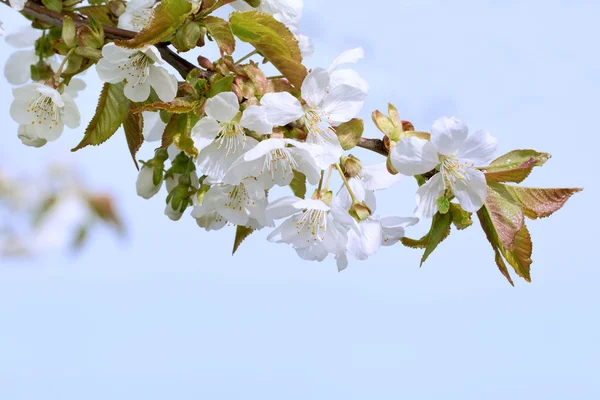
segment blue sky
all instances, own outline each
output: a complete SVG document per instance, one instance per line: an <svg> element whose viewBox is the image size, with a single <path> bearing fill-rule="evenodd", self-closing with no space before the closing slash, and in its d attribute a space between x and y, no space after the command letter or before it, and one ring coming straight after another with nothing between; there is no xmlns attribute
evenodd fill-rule
<svg viewBox="0 0 600 400"><path fill-rule="evenodd" d="M435 118L451 114L466 120L472 129L487 129L500 139L500 154L516 148L533 148L551 153L554 158L525 181L528 186L585 187L563 210L546 220L528 222L534 241L533 284L518 281L513 289L496 270L491 249L477 226L451 236L420 269L418 251L397 247L384 249L366 263L352 263L347 271L338 274L333 261L317 264L303 262L286 246L268 244L262 232L247 240L236 257L231 258L232 229L206 234L188 217L176 224L163 217L163 200L144 201L135 196L135 173L122 135L117 135L105 145L71 154L68 150L79 142L81 131L66 131L60 141L40 150L24 148L16 138L16 125L9 119L9 85L0 79L0 120L4 129L0 139L0 166L36 173L48 161L62 160L78 166L92 187L109 190L118 198L129 228L127 240L119 241L106 232L95 233L92 244L80 255L53 254L26 262L0 260L0 398L20 399L308 399L454 399L599 398L600 361L597 280L594 212L599 194L595 168L598 149L597 114L600 85L597 50L599 3L588 1L413 1L383 2L306 0L306 14L301 30L315 39L316 53L308 65L327 65L344 49L363 45L368 58L356 66L372 87L362 118L391 101L419 128L428 129ZM408 180L378 197L381 213L406 215L413 209L415 184ZM99 88L91 70L88 93L79 102L85 121L91 117ZM2 6L0 16L8 29L19 22ZM0 69L11 50L0 41ZM355 152L367 161L378 162L378 156ZM378 135L369 123L366 135ZM418 237L424 226L410 232Z"/></svg>

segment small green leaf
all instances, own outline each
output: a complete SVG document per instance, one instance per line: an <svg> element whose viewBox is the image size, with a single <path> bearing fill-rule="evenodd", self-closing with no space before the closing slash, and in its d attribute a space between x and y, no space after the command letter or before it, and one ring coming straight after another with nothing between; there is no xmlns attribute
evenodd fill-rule
<svg viewBox="0 0 600 400"><path fill-rule="evenodd" d="M236 230L236 234L235 238L234 243L232 254L235 254L244 240L254 232L255 231L251 228L243 226L237 226Z"/></svg>
<svg viewBox="0 0 600 400"><path fill-rule="evenodd" d="M487 181L491 183L496 182L509 182L520 183L526 179L530 174L534 167L541 166L552 157L546 153L540 153L533 150L515 150L504 155L493 161L490 166L485 168L485 173Z"/></svg>
<svg viewBox="0 0 600 400"><path fill-rule="evenodd" d="M349 150L355 147L359 142L361 138L364 131L364 121L361 119L355 118L338 126L335 130L337 136L341 145L344 150Z"/></svg>
<svg viewBox="0 0 600 400"><path fill-rule="evenodd" d="M139 171L139 167L137 162L136 155L139 150L144 142L143 131L144 121L142 115L129 112L123 124L126 139L134 164Z"/></svg>
<svg viewBox="0 0 600 400"><path fill-rule="evenodd" d="M297 197L304 199L306 195L307 190L306 181L306 176L302 173L294 170L294 177L289 187L292 189L293 194Z"/></svg>
<svg viewBox="0 0 600 400"><path fill-rule="evenodd" d="M243 41L251 44L269 61L278 69L280 73L288 79L296 88L300 88L307 74L306 68L301 64L302 58L298 41L287 27L272 16L268 14L256 11L248 11L244 12L235 12L230 15L230 23L233 34Z"/></svg>
<svg viewBox="0 0 600 400"><path fill-rule="evenodd" d="M174 114L165 128L163 135L161 148L168 148L173 142L179 150L183 151L190 157L198 157L198 152L191 137L191 130L198 121L198 117L192 112L185 114Z"/></svg>
<svg viewBox="0 0 600 400"><path fill-rule="evenodd" d="M208 16L202 20L204 23L208 32L216 42L220 49L224 54L231 55L235 50L236 41L228 22L220 18L212 16Z"/></svg>
<svg viewBox="0 0 600 400"><path fill-rule="evenodd" d="M85 132L83 140L71 151L76 151L89 145L100 145L110 138L117 131L128 115L130 100L126 98L123 92L124 82L116 84L105 83L101 92L96 112L89 124Z"/></svg>
<svg viewBox="0 0 600 400"><path fill-rule="evenodd" d="M432 224L429 234L428 243L421 261L421 267L428 258L442 241L449 236L451 228L451 216L449 213L443 214L438 213L433 217Z"/></svg>
<svg viewBox="0 0 600 400"><path fill-rule="evenodd" d="M441 214L445 214L449 212L450 210L450 204L449 200L446 197L442 196L438 198L436 202L438 206L439 212Z"/></svg>
<svg viewBox="0 0 600 400"><path fill-rule="evenodd" d="M451 234L451 225L452 219L450 213L444 214L437 213L433 218L431 228L427 235L418 240L412 239L405 237L400 240L404 246L416 249L426 249L421 262L421 266L441 242L445 240Z"/></svg>
<svg viewBox="0 0 600 400"><path fill-rule="evenodd" d="M141 48L148 45L153 45L166 40L173 36L179 27L183 25L192 11L192 4L187 0L162 0L154 9L150 20L146 27L139 32L133 39L115 41L120 46L130 48Z"/></svg>
<svg viewBox="0 0 600 400"><path fill-rule="evenodd" d="M222 77L220 78L215 76L213 80L211 80L211 85L206 97L210 98L213 97L220 93L225 92L232 91L232 89L234 78L231 74L230 76Z"/></svg>
<svg viewBox="0 0 600 400"><path fill-rule="evenodd" d="M467 228L472 225L473 221L472 220L472 213L464 211L460 205L455 203L450 203L450 210L452 217L452 222L458 230L463 230Z"/></svg>
<svg viewBox="0 0 600 400"><path fill-rule="evenodd" d="M43 5L47 8L52 11L59 12L61 12L63 7L62 0L42 0Z"/></svg>

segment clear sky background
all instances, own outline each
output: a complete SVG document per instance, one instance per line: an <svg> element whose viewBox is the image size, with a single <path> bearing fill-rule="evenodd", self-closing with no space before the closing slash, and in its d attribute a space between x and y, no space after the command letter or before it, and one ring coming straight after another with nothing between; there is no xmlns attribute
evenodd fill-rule
<svg viewBox="0 0 600 400"><path fill-rule="evenodd" d="M534 241L533 284L518 279L513 289L497 271L490 247L478 225L454 235L440 246L423 268L419 268L420 252L399 246L385 249L365 263L352 262L348 270L339 274L332 260L320 264L303 262L286 246L266 243L264 231L247 240L235 258L230 256L234 229L207 234L188 217L175 224L163 216L164 202L159 196L149 202L136 197L134 169L122 134L118 134L105 145L71 154L68 150L78 144L83 130L66 131L59 141L42 149L24 148L15 136L17 127L7 115L11 98L9 85L0 78L0 163L3 167L35 174L45 163L58 160L76 165L92 187L110 190L118 199L129 229L127 239L121 242L102 230L93 236L93 242L81 255L53 254L30 261L0 261L0 398L10 400L207 399L595 399L600 398L600 326L598 322L597 199L598 116L600 84L598 49L600 4L596 1L573 0L519 1L401 1L307 0L302 32L313 37L317 52L308 64L327 66L342 50L363 45L368 58L356 67L371 84L371 93L361 116L368 120L373 109L384 109L389 100L419 128L427 130L435 118L452 114L466 120L472 129L487 129L500 139L499 155L516 148L535 148L555 156L525 182L532 187L586 187L565 208L547 220L528 222ZM415 184L409 179L380 196L380 213L407 215L413 210ZM91 118L99 89L94 70L89 72L89 90L78 101L85 121ZM8 30L22 22L4 6L0 16ZM0 40L0 69L12 50ZM417 237L426 227L420 226L408 233ZM379 135L369 123L366 136ZM364 155L365 161L379 161L376 155ZM152 152L150 144L140 157Z"/></svg>

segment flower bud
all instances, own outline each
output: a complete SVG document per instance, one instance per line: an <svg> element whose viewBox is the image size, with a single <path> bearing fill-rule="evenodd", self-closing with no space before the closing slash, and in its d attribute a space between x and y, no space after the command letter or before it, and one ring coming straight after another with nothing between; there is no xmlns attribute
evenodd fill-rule
<svg viewBox="0 0 600 400"><path fill-rule="evenodd" d="M197 23L189 21L181 27L177 32L174 39L173 39L172 43L178 51L185 51L190 50L196 47L198 42L204 33Z"/></svg>
<svg viewBox="0 0 600 400"><path fill-rule="evenodd" d="M76 36L76 28L72 18L68 16L63 16L63 20L62 39L68 48L72 48L77 45Z"/></svg>
<svg viewBox="0 0 600 400"><path fill-rule="evenodd" d="M159 192L161 188L163 183L162 174L162 169L157 169L152 163L148 163L142 167L138 175L136 186L137 194L141 197L145 199L150 199ZM157 170L160 173L156 173ZM154 179L159 178L161 179Z"/></svg>
<svg viewBox="0 0 600 400"><path fill-rule="evenodd" d="M126 7L124 3L121 1L110 1L109 4L110 9L113 15L118 18L119 17L126 11Z"/></svg>
<svg viewBox="0 0 600 400"><path fill-rule="evenodd" d="M359 222L361 222L367 220L372 214L372 212L368 206L363 202L361 203L357 203L353 204L351 208L348 212L353 218Z"/></svg>
<svg viewBox="0 0 600 400"><path fill-rule="evenodd" d="M359 159L351 155L347 156L349 157L343 156L341 160L341 164L344 174L348 178L354 178L362 173L362 164Z"/></svg>
<svg viewBox="0 0 600 400"><path fill-rule="evenodd" d="M104 31L101 25L92 23L94 24L83 26L77 29L77 39L80 46L87 48L92 48L97 49L101 48L104 44Z"/></svg>

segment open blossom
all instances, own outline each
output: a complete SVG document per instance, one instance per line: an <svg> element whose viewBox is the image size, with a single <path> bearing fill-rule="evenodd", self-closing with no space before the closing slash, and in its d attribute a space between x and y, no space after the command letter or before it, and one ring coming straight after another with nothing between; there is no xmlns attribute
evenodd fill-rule
<svg viewBox="0 0 600 400"><path fill-rule="evenodd" d="M131 31L138 32L142 30L146 26L147 26L151 18L153 9L156 3L155 0L131 0L125 4L125 12L118 18L118 28Z"/></svg>
<svg viewBox="0 0 600 400"><path fill-rule="evenodd" d="M265 108L269 122L277 126L283 126L296 121L305 127L307 135L306 142L321 147L321 150L315 157L320 168L325 169L330 165L337 162L343 151L335 132L332 126L348 121L355 117L362 107L366 94L359 88L345 84L331 87L331 77L327 69L317 68L307 75L303 83L301 91L305 106L298 99L289 93L285 92L267 94L261 99L261 103Z"/></svg>
<svg viewBox="0 0 600 400"><path fill-rule="evenodd" d="M490 133L483 131L478 131L470 136L466 124L454 118L441 118L435 122L432 128L430 141L413 137L401 139L393 150L391 156L392 163L395 169L402 174L410 176L426 173L438 167L439 171L429 181L419 188L417 195L417 207L415 214L420 217L430 218L438 211L437 201L448 189L454 194L465 211L472 212L478 211L486 201L487 187L485 175L477 167L485 166L492 160L498 142Z"/></svg>
<svg viewBox="0 0 600 400"><path fill-rule="evenodd" d="M135 102L141 102L147 100L150 94L152 87L160 99L165 102L173 101L176 95L178 87L177 79L163 68L158 66L164 62L156 46L149 46L139 49L130 49L117 46L113 42L103 46L102 53L103 57L98 63L96 67L99 77L102 81L114 84L126 80L124 91L125 96Z"/></svg>
<svg viewBox="0 0 600 400"><path fill-rule="evenodd" d="M13 89L14 100L11 106L10 111L11 116L15 121L21 125L28 125L27 134L32 140L39 139L50 141L56 140L62 134L65 125L71 128L77 128L80 123L80 116L78 108L72 98L69 94L62 94L53 88L39 83L29 84Z"/></svg>
<svg viewBox="0 0 600 400"><path fill-rule="evenodd" d="M347 258L348 254L358 260L365 260L376 253L383 246L390 246L396 243L404 236L406 227L414 225L419 222L418 218L406 217L380 217L375 214L377 206L376 202L375 191L386 189L400 180L400 176L388 173L385 163L375 165L363 167L361 174L348 180L349 185L357 202L365 204L370 210L372 215L361 222L351 219L348 225L348 241L346 251L338 256L338 267L343 270L348 264ZM347 189L344 185L334 200L334 205L346 211L352 207L353 201Z"/></svg>
<svg viewBox="0 0 600 400"><path fill-rule="evenodd" d="M268 240L275 243L284 243L293 247L302 259L312 261L322 261L330 254L334 254L339 261L346 250L348 238L347 227L351 218L348 213L336 207L330 207L321 200L312 199L304 200L291 196L279 199L271 203L267 208L267 217L274 219L288 218L268 236ZM344 265L338 265L339 270L343 269Z"/></svg>
<svg viewBox="0 0 600 400"><path fill-rule="evenodd" d="M198 161L199 167L212 183L221 181L232 164L242 155L258 143L255 139L246 135L244 128L260 134L268 134L272 132L272 126L267 120L266 114L263 108L259 106L249 106L240 114L238 97L232 92L223 92L207 100L205 110L207 116L201 119L192 130L192 137L199 152Z"/></svg>
<svg viewBox="0 0 600 400"><path fill-rule="evenodd" d="M275 186L288 186L294 178L294 170L303 173L310 184L316 185L320 178L320 171L311 153L315 152L314 146L288 139L281 139L271 138L261 142L235 161L223 179L224 183L237 184L248 177L255 177L263 189L269 189Z"/></svg>
<svg viewBox="0 0 600 400"><path fill-rule="evenodd" d="M37 148L41 147L47 144L47 140L39 137L36 133L34 129L31 125L20 125L18 129L18 137L24 145Z"/></svg>
<svg viewBox="0 0 600 400"><path fill-rule="evenodd" d="M258 183L255 179L251 178L245 180L238 185L218 184L212 186L204 196L202 203L195 205L192 216L197 219L198 223L208 230L214 230L222 228L228 222L241 226L246 226L256 230L273 224L266 219L265 213L268 202L264 189Z"/></svg>

